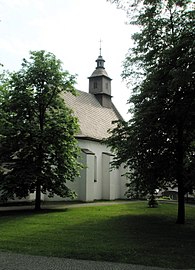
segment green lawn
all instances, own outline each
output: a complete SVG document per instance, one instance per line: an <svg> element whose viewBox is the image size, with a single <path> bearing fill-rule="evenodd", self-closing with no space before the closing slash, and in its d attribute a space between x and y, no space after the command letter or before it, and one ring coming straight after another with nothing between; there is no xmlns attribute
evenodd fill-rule
<svg viewBox="0 0 195 270"><path fill-rule="evenodd" d="M152 209L147 207L146 202L133 202L129 204L73 208L61 210L45 210L38 213L32 211L2 212L0 220L0 250L5 251L11 251L20 253L51 256L73 258L112 261L175 268L190 268L195 267L195 207L188 206L186 210L187 220L186 225L179 225L175 224L177 209L176 204L162 204L157 208Z"/></svg>

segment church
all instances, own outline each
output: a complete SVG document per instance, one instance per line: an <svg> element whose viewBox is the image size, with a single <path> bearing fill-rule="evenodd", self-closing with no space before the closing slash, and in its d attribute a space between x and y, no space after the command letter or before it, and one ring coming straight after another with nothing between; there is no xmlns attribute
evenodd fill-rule
<svg viewBox="0 0 195 270"><path fill-rule="evenodd" d="M76 192L78 196L76 199L84 202L88 202L96 200L112 200L125 198L126 184L127 181L125 176L122 176L125 172L124 168L112 170L110 164L114 156L112 152L108 149L106 145L102 144L102 139L109 137L108 130L114 128L113 121L123 119L112 102L111 87L111 80L106 71L104 65L105 61L101 55L101 48L100 50L100 54L96 61L96 67L89 79L89 92L78 91L77 96L74 96L70 93L65 93L63 96L66 105L72 109L79 122L80 130L76 137L80 148L81 148L81 161L85 167L80 171L80 176L73 182L67 183L67 186ZM53 198L49 198L45 194L43 200L64 200L64 199L56 196Z"/></svg>
<svg viewBox="0 0 195 270"><path fill-rule="evenodd" d="M101 48L100 53L96 61L96 68L88 79L89 79L89 88L88 92L78 91L76 97L70 93L64 93L63 98L66 105L71 108L74 114L78 119L80 130L76 136L80 150L81 148L80 161L84 167L80 172L80 176L76 178L73 182L67 182L66 184L71 190L76 192L77 196L75 200L86 202L92 202L96 200L113 200L126 198L125 193L127 190L126 184L127 180L124 175L126 171L123 167L111 170L111 165L114 155L106 145L101 141L109 136L108 130L116 126L111 122L122 119L122 117L112 102L111 87L111 80L106 71L104 65L105 61L101 55ZM45 194L41 194L41 201L59 201L70 200L70 198L65 199L56 195L52 198ZM19 201L35 201L35 193L31 193L27 198Z"/></svg>

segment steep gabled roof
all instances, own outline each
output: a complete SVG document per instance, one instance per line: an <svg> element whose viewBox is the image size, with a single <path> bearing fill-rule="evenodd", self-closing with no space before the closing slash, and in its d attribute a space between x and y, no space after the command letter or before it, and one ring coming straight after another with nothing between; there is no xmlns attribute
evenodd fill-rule
<svg viewBox="0 0 195 270"><path fill-rule="evenodd" d="M78 95L76 96L72 95L71 93L67 93L63 94L63 97L67 106L73 110L76 117L79 119L80 131L77 137L86 139L101 140L108 137L109 135L107 131L115 127L112 123L112 121L123 119L113 104L112 103L112 108L106 108L101 105L96 98L95 95L81 91L77 91Z"/></svg>

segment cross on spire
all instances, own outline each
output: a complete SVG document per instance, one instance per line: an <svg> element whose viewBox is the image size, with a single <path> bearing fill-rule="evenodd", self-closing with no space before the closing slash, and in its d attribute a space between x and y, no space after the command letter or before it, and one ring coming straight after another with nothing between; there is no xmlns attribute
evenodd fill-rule
<svg viewBox="0 0 195 270"><path fill-rule="evenodd" d="M104 64L105 60L103 58L101 54L101 51L102 47L101 49L102 40L101 39L99 40L100 46L100 50L99 48L100 52L100 53L96 61L97 62L97 66L96 69L99 68L104 69Z"/></svg>
<svg viewBox="0 0 195 270"><path fill-rule="evenodd" d="M100 41L100 50L99 48L100 52L100 57L101 55L101 46L102 40L100 39L99 43Z"/></svg>

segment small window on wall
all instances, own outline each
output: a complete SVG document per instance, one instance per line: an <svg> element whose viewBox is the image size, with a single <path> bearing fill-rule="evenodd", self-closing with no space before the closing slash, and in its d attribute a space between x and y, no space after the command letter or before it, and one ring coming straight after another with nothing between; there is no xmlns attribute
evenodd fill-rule
<svg viewBox="0 0 195 270"><path fill-rule="evenodd" d="M108 89L108 83L106 83L106 89Z"/></svg>
<svg viewBox="0 0 195 270"><path fill-rule="evenodd" d="M97 158L98 157L94 156L94 182L97 182Z"/></svg>
<svg viewBox="0 0 195 270"><path fill-rule="evenodd" d="M98 88L97 87L97 82L94 82L94 89Z"/></svg>

